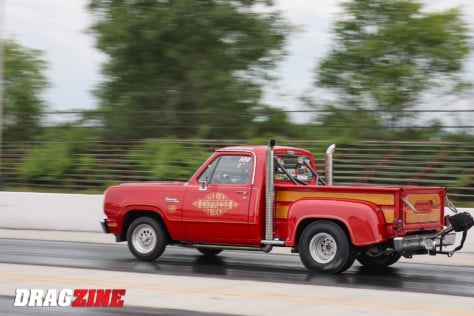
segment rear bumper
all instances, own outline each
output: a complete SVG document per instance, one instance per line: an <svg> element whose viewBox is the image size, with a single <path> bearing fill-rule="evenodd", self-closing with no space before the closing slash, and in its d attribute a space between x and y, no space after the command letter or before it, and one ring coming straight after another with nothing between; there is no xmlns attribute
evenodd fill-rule
<svg viewBox="0 0 474 316"><path fill-rule="evenodd" d="M456 233L452 232L449 232L444 235L437 234L437 235L424 236L402 237L398 237L394 238L394 250L398 252L411 254L418 253L427 253L434 254L446 251L445 247L454 245L456 237Z"/></svg>
<svg viewBox="0 0 474 316"><path fill-rule="evenodd" d="M466 212L462 213L458 213L448 217L451 225L444 230L436 234L432 235L401 237L394 238L394 250L408 256L413 254L426 253L433 255L439 254L446 254L450 256L455 252L462 248L466 239L468 230L474 226L474 219L469 213ZM462 232L462 237L460 243L453 249L448 247L453 246L456 241L456 232Z"/></svg>

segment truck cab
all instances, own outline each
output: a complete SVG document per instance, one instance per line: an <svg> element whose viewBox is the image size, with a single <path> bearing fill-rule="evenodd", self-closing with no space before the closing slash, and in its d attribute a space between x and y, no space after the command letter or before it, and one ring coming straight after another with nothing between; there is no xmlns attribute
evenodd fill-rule
<svg viewBox="0 0 474 316"><path fill-rule="evenodd" d="M122 184L106 189L104 200L104 211L107 218L102 222L103 232L115 234L117 241L127 241L131 251L139 260L156 260L170 244L195 247L205 255L216 255L225 249L258 250L269 252L274 247L291 247L293 252L297 252L306 268L313 272L339 273L349 268L356 259L364 265L374 267L392 265L402 256L409 257L420 254L452 253L462 248L467 232L474 224L470 213L461 213L448 217L444 213L447 198L445 188L335 186L332 182L332 156L334 145L328 148L325 165L327 169L324 177L320 175L313 156L309 151L299 148L276 146L273 141L267 146L249 146L227 147L215 151L187 182L159 182ZM454 248L456 232L463 232L463 240Z"/></svg>

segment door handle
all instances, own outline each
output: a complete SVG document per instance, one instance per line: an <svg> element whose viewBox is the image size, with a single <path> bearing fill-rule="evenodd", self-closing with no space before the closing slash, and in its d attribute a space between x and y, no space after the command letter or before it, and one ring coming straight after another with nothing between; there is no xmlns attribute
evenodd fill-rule
<svg viewBox="0 0 474 316"><path fill-rule="evenodd" d="M248 193L247 191L236 191L236 193L241 193L245 199L247 197Z"/></svg>

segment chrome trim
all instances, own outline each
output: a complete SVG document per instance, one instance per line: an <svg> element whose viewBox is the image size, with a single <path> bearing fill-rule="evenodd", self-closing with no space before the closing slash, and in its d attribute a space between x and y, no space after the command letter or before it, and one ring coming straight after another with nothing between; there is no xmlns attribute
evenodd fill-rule
<svg viewBox="0 0 474 316"><path fill-rule="evenodd" d="M248 194L249 194L248 191L242 190L240 191L236 191L236 193L242 194L244 199L247 198Z"/></svg>
<svg viewBox="0 0 474 316"><path fill-rule="evenodd" d="M418 213L417 209L408 201L407 197L403 197L401 200L416 214Z"/></svg>
<svg viewBox="0 0 474 316"><path fill-rule="evenodd" d="M179 203L179 200L175 198L173 198L165 197L165 202L170 203Z"/></svg>
<svg viewBox="0 0 474 316"><path fill-rule="evenodd" d="M447 206L453 213L457 214L459 212L452 202L449 199L447 195L446 194L445 200L446 204L446 208Z"/></svg>

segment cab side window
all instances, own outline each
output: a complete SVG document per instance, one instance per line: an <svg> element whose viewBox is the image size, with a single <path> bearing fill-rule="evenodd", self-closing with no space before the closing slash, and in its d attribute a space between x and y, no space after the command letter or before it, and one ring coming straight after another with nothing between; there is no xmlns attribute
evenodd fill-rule
<svg viewBox="0 0 474 316"><path fill-rule="evenodd" d="M201 175L198 180L200 182L205 182L219 184L250 184L253 162L253 160L251 156L224 155L216 158Z"/></svg>
<svg viewBox="0 0 474 316"><path fill-rule="evenodd" d="M217 157L215 160L208 165L206 170L202 173L198 179L199 184L200 183L204 183L205 182L210 183L214 173L217 165L221 157Z"/></svg>

